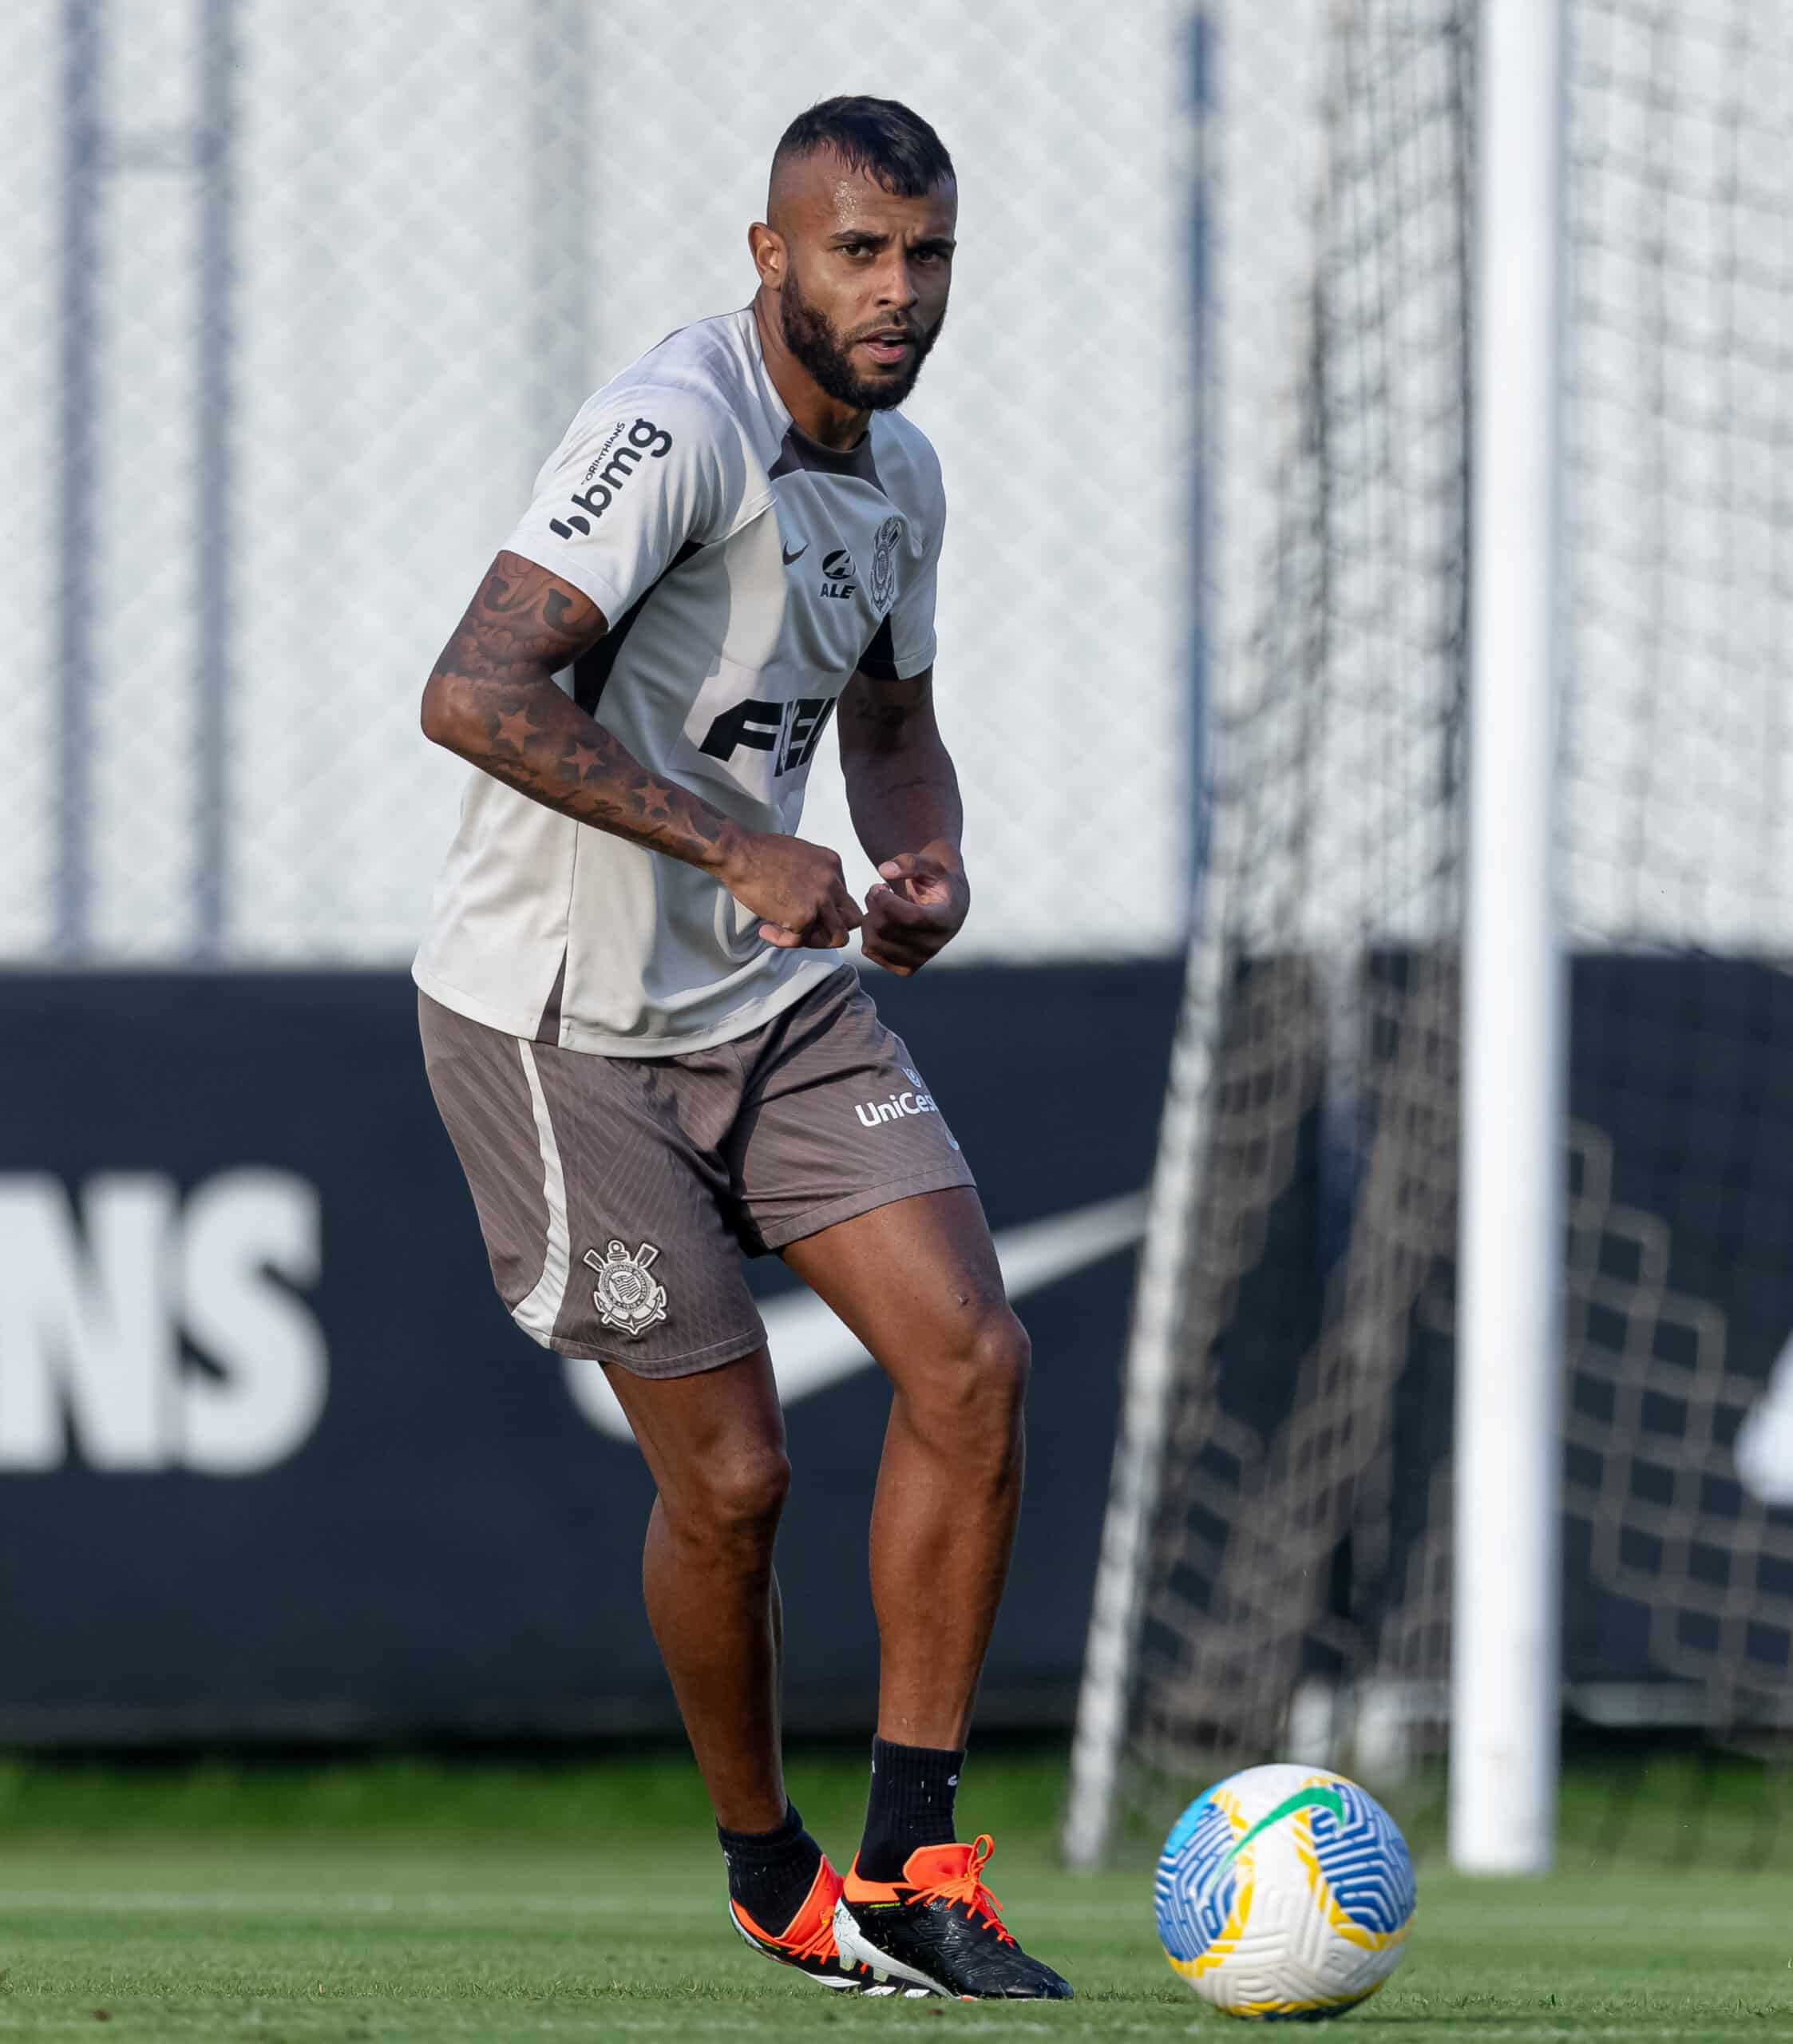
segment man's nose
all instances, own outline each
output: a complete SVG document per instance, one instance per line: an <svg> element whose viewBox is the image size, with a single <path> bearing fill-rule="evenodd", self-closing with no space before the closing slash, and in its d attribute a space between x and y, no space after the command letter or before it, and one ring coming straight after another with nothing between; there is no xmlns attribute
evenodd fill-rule
<svg viewBox="0 0 1793 2044"><path fill-rule="evenodd" d="M914 306L919 299L912 267L904 252L896 251L881 269L878 303L904 311Z"/></svg>

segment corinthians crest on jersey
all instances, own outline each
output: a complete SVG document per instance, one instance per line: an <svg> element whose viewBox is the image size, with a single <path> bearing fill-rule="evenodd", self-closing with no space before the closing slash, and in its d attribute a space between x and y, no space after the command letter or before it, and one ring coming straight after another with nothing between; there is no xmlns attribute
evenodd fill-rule
<svg viewBox="0 0 1793 2044"><path fill-rule="evenodd" d="M650 1275L650 1267L661 1254L656 1246L644 1242L632 1257L620 1240L612 1240L602 1258L595 1249L586 1252L582 1260L598 1274L593 1299L601 1322L636 1339L652 1325L667 1319L667 1290Z"/></svg>
<svg viewBox="0 0 1793 2044"><path fill-rule="evenodd" d="M896 592L895 550L903 531L903 521L895 515L885 518L877 532L867 588L873 605L881 616L889 610Z"/></svg>

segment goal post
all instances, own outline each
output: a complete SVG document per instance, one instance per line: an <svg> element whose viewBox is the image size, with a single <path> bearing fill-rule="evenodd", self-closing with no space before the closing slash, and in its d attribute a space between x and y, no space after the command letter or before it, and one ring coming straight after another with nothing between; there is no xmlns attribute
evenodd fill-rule
<svg viewBox="0 0 1793 2044"><path fill-rule="evenodd" d="M1467 829L1465 869L1463 1045L1450 1742L1450 1857L1461 1871L1541 1873L1554 1857L1560 1702L1564 1054L1565 1009L1555 871L1561 545L1560 267L1563 228L1562 0L1482 0L1478 29L1478 153L1474 255Z"/></svg>
<svg viewBox="0 0 1793 2044"><path fill-rule="evenodd" d="M1074 1737L1071 1788L1062 1837L1071 1866L1087 1869L1099 1864L1107 1844L1126 1743L1136 1638L1166 1444L1164 1417L1174 1394L1178 1353L1179 1305L1185 1281L1203 1107L1214 1079L1213 1046L1205 1020L1217 1003L1226 956L1224 945L1198 937L1191 946L1181 1015L1174 1048L1131 1325L1125 1388ZM1197 924L1212 932L1224 925L1210 877L1197 905Z"/></svg>
<svg viewBox="0 0 1793 2044"><path fill-rule="evenodd" d="M1075 1865L1162 1828L1207 1782L1270 1757L1340 1766L1377 1787L1449 1766L1449 1849L1465 1869L1522 1874L1550 1863L1559 1722L1682 1727L1767 1753L1793 1737L1793 526L1784 485L1793 362L1793 14L1742 0L1206 0L1201 363L1206 856L1162 1130L1077 1724L1064 1844Z"/></svg>

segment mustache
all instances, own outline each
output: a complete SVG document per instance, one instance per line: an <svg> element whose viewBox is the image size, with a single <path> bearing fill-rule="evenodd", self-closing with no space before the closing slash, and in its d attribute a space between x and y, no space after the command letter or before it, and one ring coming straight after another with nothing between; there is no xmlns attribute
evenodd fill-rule
<svg viewBox="0 0 1793 2044"><path fill-rule="evenodd" d="M846 344L849 347L873 338L899 335L906 339L920 345L928 338L928 331L911 320L896 319L873 323L849 336Z"/></svg>

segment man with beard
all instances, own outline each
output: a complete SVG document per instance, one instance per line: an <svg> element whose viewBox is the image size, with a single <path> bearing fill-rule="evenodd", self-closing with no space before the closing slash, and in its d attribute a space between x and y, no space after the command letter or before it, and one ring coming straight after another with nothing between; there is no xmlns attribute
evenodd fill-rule
<svg viewBox="0 0 1793 2044"><path fill-rule="evenodd" d="M932 710L934 593L944 516L938 463L924 435L898 415L945 317L957 202L952 163L930 126L893 101L829 100L794 121L775 153L766 220L749 230L760 286L750 307L677 331L612 380L582 408L427 683L423 730L481 770L472 778L415 974L429 1083L473 1192L498 1291L518 1325L556 1353L602 1362L657 1483L643 1569L648 1612L719 1827L734 1927L753 1948L838 1991L1062 1999L1070 1987L1015 1943L980 1876L991 1842L956 1840L953 1805L976 1686L1006 1571L1020 1492L1027 1339L1009 1307L970 1171L905 1046L885 1028L840 952L855 928L873 964L908 975L936 956L967 916L958 786ZM780 1603L772 1547L790 1475L777 1388L741 1253L777 1252L866 1344L894 1392L871 1518L870 1578L882 1649L878 1721L865 1837L843 1884L785 1794L779 1737ZM881 876L861 910L833 852L795 836L809 763L834 714L855 830Z"/></svg>

